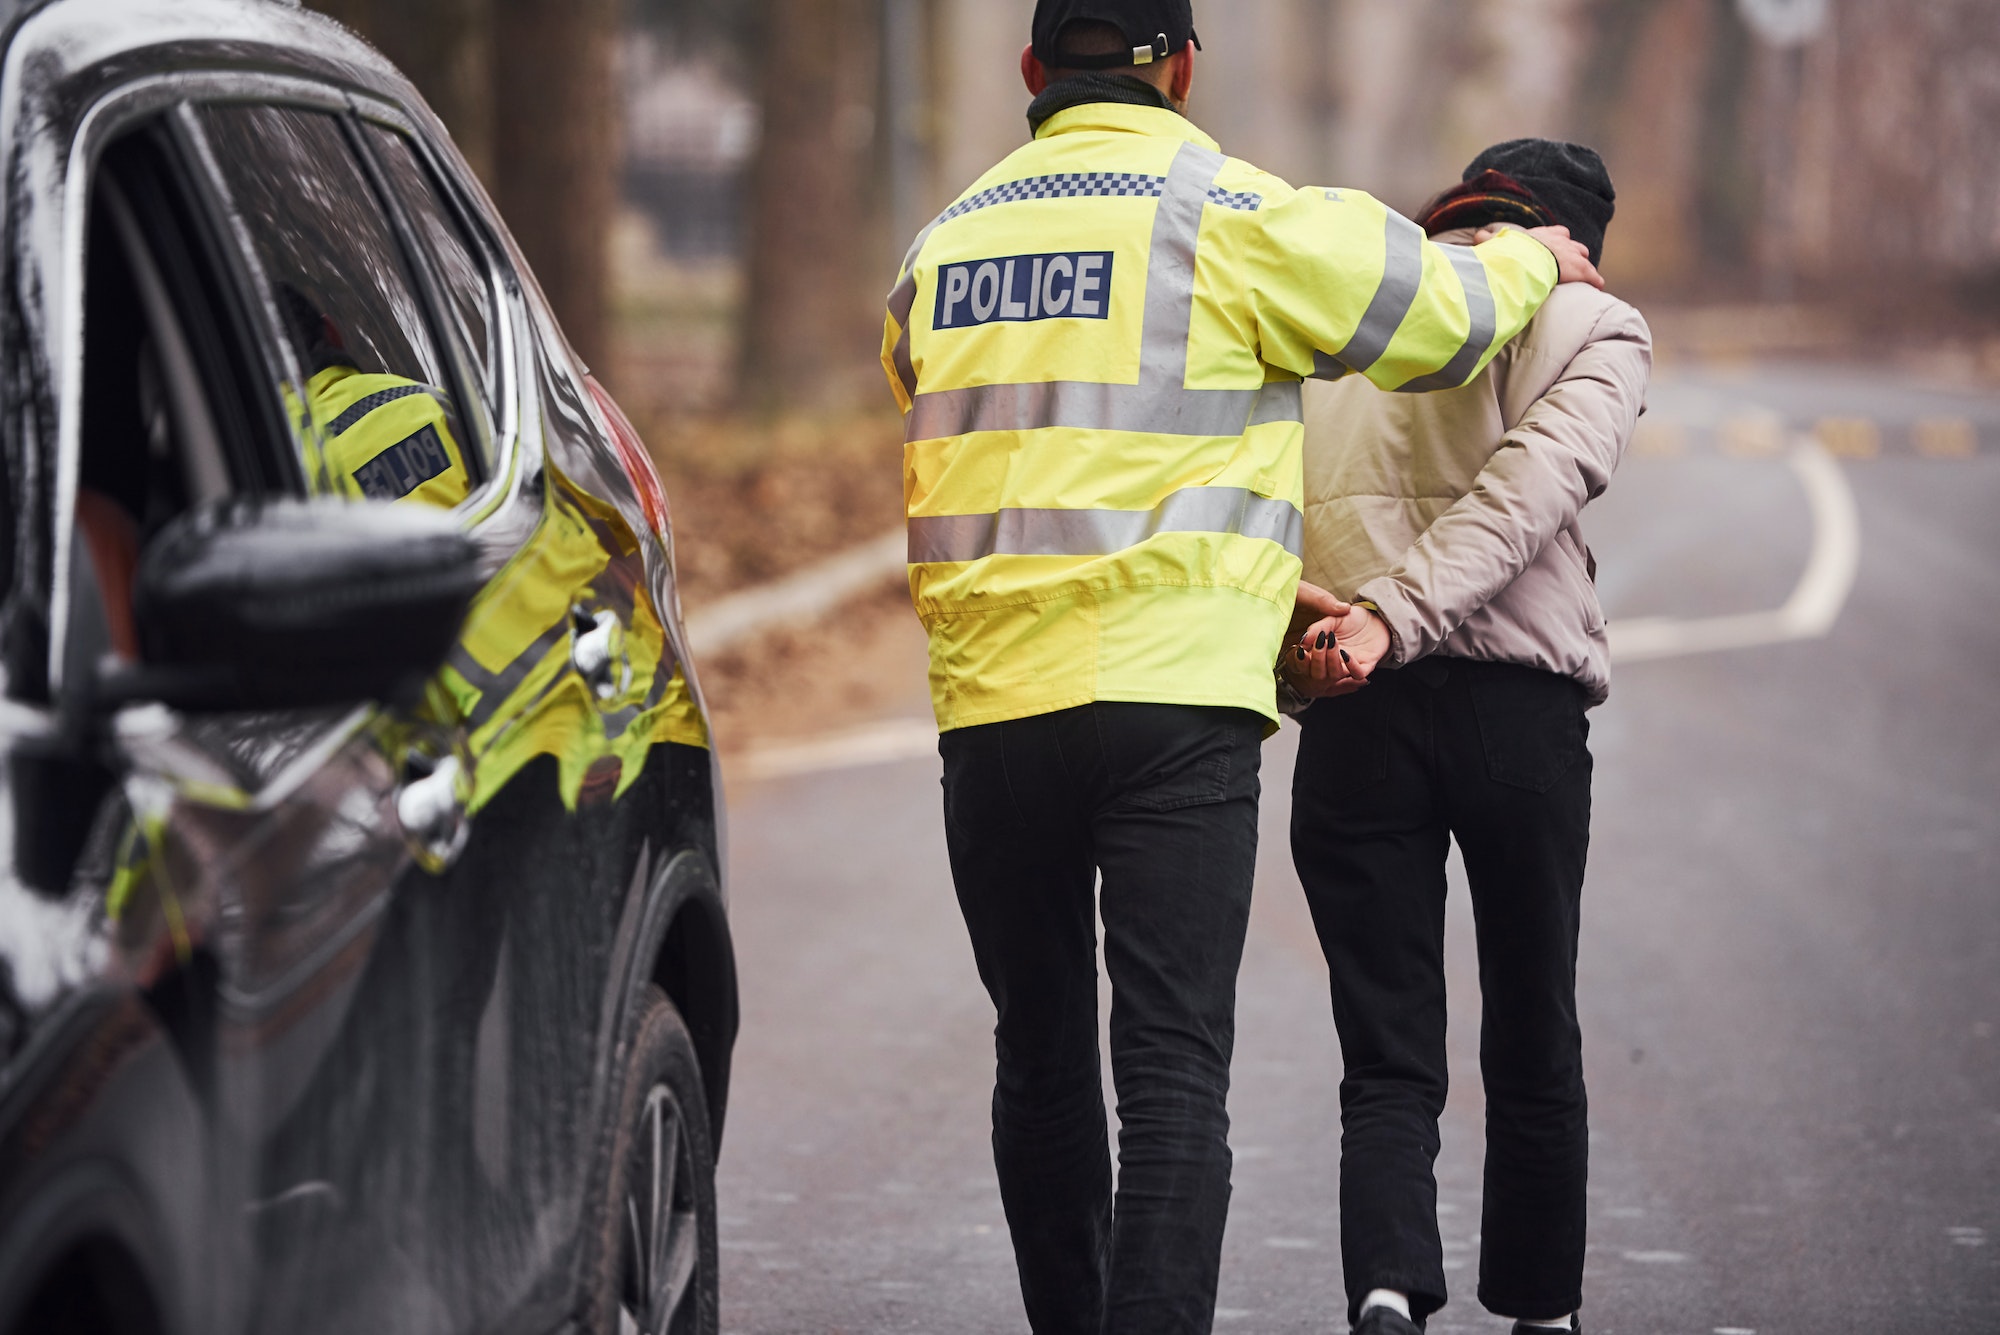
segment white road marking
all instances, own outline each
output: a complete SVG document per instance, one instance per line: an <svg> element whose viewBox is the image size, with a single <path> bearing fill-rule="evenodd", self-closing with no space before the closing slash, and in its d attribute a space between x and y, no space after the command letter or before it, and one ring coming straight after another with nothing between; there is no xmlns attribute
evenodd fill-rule
<svg viewBox="0 0 2000 1335"><path fill-rule="evenodd" d="M1705 618L1630 618L1611 623L1609 632L1612 660L1620 664L1821 638L1836 624L1858 573L1860 548L1858 508L1840 465L1811 437L1800 437L1787 460L1806 493L1813 519L1813 543L1806 567L1788 601L1776 610ZM783 580L724 600L690 617L690 636L698 650L712 653L777 622L814 620L844 599L903 568L901 530ZM832 734L756 747L724 764L730 777L753 782L920 759L935 755L938 733L931 719L891 718Z"/></svg>
<svg viewBox="0 0 2000 1335"><path fill-rule="evenodd" d="M1724 454L1740 457L1753 457L1775 456L1783 451L1786 437L1786 424L1781 416L1768 410L1757 409L1738 413L1724 420L1718 428L1716 438L1718 446Z"/></svg>
<svg viewBox="0 0 2000 1335"><path fill-rule="evenodd" d="M1677 1265L1686 1263L1691 1260L1690 1256L1681 1252L1662 1250L1647 1250L1643 1251L1627 1251L1622 1253L1623 1259L1629 1262L1644 1264Z"/></svg>
<svg viewBox="0 0 2000 1335"><path fill-rule="evenodd" d="M1776 610L1702 618L1634 618L1615 621L1609 627L1611 657L1616 664L1762 646L1823 637L1832 629L1853 587L1858 572L1860 549L1858 506L1841 467L1816 440L1800 438L1787 460L1806 493L1813 520L1813 543L1806 567L1788 601Z"/></svg>
<svg viewBox="0 0 2000 1335"><path fill-rule="evenodd" d="M1816 423L1815 433L1821 444L1832 454L1843 457L1861 459L1874 459L1881 453L1881 429L1873 420L1862 418L1827 418Z"/></svg>

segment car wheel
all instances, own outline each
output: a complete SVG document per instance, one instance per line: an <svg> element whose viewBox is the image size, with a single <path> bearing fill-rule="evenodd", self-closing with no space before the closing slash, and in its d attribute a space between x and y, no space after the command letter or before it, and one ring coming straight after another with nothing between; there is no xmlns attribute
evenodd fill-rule
<svg viewBox="0 0 2000 1335"><path fill-rule="evenodd" d="M620 1092L607 1198L601 1210L592 1278L590 1329L597 1335L715 1335L719 1325L718 1256L713 1152L703 1080L692 1041L678 1010L656 986L646 986Z"/></svg>

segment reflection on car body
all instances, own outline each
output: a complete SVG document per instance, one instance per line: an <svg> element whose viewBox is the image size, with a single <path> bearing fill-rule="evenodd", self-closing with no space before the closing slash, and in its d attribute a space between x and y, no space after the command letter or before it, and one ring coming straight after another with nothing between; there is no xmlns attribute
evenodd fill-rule
<svg viewBox="0 0 2000 1335"><path fill-rule="evenodd" d="M306 413L323 446L329 486L367 499L394 502L406 500L452 508L470 492L466 465L451 426L446 391L393 373L368 373L360 369L336 323L295 287L286 284L279 290L289 322L304 327L311 375L306 384Z"/></svg>
<svg viewBox="0 0 2000 1335"><path fill-rule="evenodd" d="M734 969L719 875L718 790L699 689L683 653L665 499L625 419L579 368L480 191L415 93L379 56L324 19L265 0L0 0L0 125L11 126L0 319L0 749L0 1334L64 1326L112 1331L715 1330L714 1160L737 1020ZM685 1167L669 1201L648 1196L655 1133ZM693 1272L641 1262L687 1246Z"/></svg>

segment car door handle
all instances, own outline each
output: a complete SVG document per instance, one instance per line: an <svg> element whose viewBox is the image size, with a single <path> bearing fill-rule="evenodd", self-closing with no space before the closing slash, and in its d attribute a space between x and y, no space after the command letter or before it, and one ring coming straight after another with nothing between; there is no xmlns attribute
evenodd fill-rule
<svg viewBox="0 0 2000 1335"><path fill-rule="evenodd" d="M571 656L572 665L600 703L607 704L622 697L630 687L632 670L627 647L625 629L617 614L606 609L590 612L578 606L572 613L573 630Z"/></svg>
<svg viewBox="0 0 2000 1335"><path fill-rule="evenodd" d="M412 775L395 792L395 813L413 857L426 870L436 875L449 867L461 853L469 836L469 776L459 755L449 754L435 758L413 750L405 767Z"/></svg>

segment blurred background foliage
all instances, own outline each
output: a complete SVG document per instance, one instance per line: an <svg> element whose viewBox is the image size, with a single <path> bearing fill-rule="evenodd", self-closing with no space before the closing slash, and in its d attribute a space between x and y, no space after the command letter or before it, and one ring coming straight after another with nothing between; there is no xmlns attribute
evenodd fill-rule
<svg viewBox="0 0 2000 1335"><path fill-rule="evenodd" d="M877 363L881 301L911 235L1026 135L1017 65L1034 0L309 0L368 35L413 76L489 186L579 349L641 421L679 497L692 497L718 547L692 550L696 590L749 580L771 563L765 501L783 491L794 559L876 531L898 518L897 433ZM1204 43L1191 115L1233 152L1292 180L1363 188L1408 211L1448 184L1483 145L1525 133L1579 139L1604 152L1621 193L1605 273L1653 318L1664 356L1738 357L1914 348L2000 380L2000 0L1195 0Z"/></svg>

